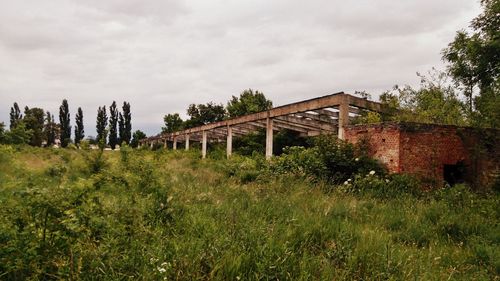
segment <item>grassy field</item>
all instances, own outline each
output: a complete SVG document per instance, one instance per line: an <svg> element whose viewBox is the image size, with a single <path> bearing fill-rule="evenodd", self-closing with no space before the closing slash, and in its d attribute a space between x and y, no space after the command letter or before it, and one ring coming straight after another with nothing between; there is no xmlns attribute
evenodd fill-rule
<svg viewBox="0 0 500 281"><path fill-rule="evenodd" d="M0 279L5 280L325 280L500 280L500 207L498 193L476 194L461 186L422 194L404 193L388 196L367 192L357 193L305 177L273 176L258 160L236 157L231 161L199 158L198 152L129 150L100 152L79 150L0 146Z"/></svg>

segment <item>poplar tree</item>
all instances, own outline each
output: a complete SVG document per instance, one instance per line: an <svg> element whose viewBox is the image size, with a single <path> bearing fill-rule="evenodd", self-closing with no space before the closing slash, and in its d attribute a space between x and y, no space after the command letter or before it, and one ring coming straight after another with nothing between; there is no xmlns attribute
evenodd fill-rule
<svg viewBox="0 0 500 281"><path fill-rule="evenodd" d="M46 144L48 147L54 144L55 143L56 133L57 124L55 122L54 117L48 110L46 113L46 123L44 127L44 134L46 138Z"/></svg>
<svg viewBox="0 0 500 281"><path fill-rule="evenodd" d="M115 149L115 145L118 144L117 126L118 118L118 111L116 107L116 103L114 100L112 104L110 107L109 112L110 110L109 127L109 138L108 143L113 150Z"/></svg>
<svg viewBox="0 0 500 281"><path fill-rule="evenodd" d="M120 142L125 142L126 144L130 144L131 139L132 135L131 129L131 118L130 103L124 102L122 108L122 113L120 113L119 119L120 138Z"/></svg>
<svg viewBox="0 0 500 281"><path fill-rule="evenodd" d="M61 128L60 135L61 147L67 147L67 146L71 140L71 133L70 116L68 103L66 99L64 99L61 106L60 106L59 110L60 130Z"/></svg>
<svg viewBox="0 0 500 281"><path fill-rule="evenodd" d="M13 107L11 107L10 114L10 128L11 130L15 128L20 121L21 121L23 117L21 113L20 109L17 103L18 102L14 102Z"/></svg>
<svg viewBox="0 0 500 281"><path fill-rule="evenodd" d="M108 120L107 119L106 106L104 106L98 108L96 126L97 136L96 140L102 148L102 146L106 143L106 139L107 135L106 128Z"/></svg>
<svg viewBox="0 0 500 281"><path fill-rule="evenodd" d="M75 144L77 144L77 146L84 137L84 130L83 117L83 113L81 107L79 107L75 118L76 125L75 128Z"/></svg>

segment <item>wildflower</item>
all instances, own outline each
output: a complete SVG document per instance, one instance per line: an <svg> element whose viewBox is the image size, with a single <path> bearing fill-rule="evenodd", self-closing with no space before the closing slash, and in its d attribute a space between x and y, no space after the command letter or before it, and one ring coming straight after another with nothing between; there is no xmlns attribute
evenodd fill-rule
<svg viewBox="0 0 500 281"><path fill-rule="evenodd" d="M165 273L166 271L166 269L161 267L158 267L157 270L161 273Z"/></svg>
<svg viewBox="0 0 500 281"><path fill-rule="evenodd" d="M349 183L350 182L346 181L345 180L344 185L348 185Z"/></svg>
<svg viewBox="0 0 500 281"><path fill-rule="evenodd" d="M355 158L355 161L358 162L359 160L359 158Z"/></svg>
<svg viewBox="0 0 500 281"><path fill-rule="evenodd" d="M353 180L349 178L347 181L350 182Z"/></svg>
<svg viewBox="0 0 500 281"><path fill-rule="evenodd" d="M389 179L385 179L385 182L388 183L389 183Z"/></svg>
<svg viewBox="0 0 500 281"><path fill-rule="evenodd" d="M375 171L373 170L372 171L371 170L369 174L371 175L374 175L375 173Z"/></svg>

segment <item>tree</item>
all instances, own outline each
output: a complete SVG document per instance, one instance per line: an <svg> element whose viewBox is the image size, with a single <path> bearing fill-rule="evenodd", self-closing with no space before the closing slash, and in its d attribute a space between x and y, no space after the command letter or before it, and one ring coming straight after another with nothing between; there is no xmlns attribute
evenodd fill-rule
<svg viewBox="0 0 500 281"><path fill-rule="evenodd" d="M26 128L24 121L21 121L17 123L17 124L14 128L4 134L4 142L8 144L28 144L30 141L32 137L32 131Z"/></svg>
<svg viewBox="0 0 500 281"><path fill-rule="evenodd" d="M139 143L139 141L146 138L146 134L143 132L139 130L136 130L133 134L132 141L131 139L130 146L134 148L138 147Z"/></svg>
<svg viewBox="0 0 500 281"><path fill-rule="evenodd" d="M184 121L181 118L178 113L174 113L176 114L168 114L164 116L164 121L165 127L162 127L162 132L165 133L171 133L177 131L182 130Z"/></svg>
<svg viewBox="0 0 500 281"><path fill-rule="evenodd" d="M76 126L75 127L75 143L77 146L84 137L84 130L83 117L83 113L81 107L79 107L76 114L75 119Z"/></svg>
<svg viewBox="0 0 500 281"><path fill-rule="evenodd" d="M34 108L28 109L28 107L24 114L23 122L27 130L31 131L31 137L29 143L31 145L41 147L44 137L43 133L44 123L44 110L40 108Z"/></svg>
<svg viewBox="0 0 500 281"><path fill-rule="evenodd" d="M5 124L2 122L0 122L0 143L5 143Z"/></svg>
<svg viewBox="0 0 500 281"><path fill-rule="evenodd" d="M474 19L470 26L474 31L470 34L465 31L458 31L455 38L443 52L443 59L448 62L448 71L458 85L462 87L463 93L467 100L468 108L468 115L472 120L475 125L497 127L500 122L500 87L499 83L500 69L500 16L500 0L482 0L481 3L484 9L483 13ZM479 91L478 95L474 98L475 88Z"/></svg>
<svg viewBox="0 0 500 281"><path fill-rule="evenodd" d="M124 142L129 145L131 138L131 119L130 104L126 102L124 102L122 108L123 114L119 112L119 121L118 125L119 129L119 135L120 143Z"/></svg>
<svg viewBox="0 0 500 281"><path fill-rule="evenodd" d="M108 143L113 150L115 149L115 145L118 144L117 126L118 118L118 111L116 107L116 103L114 100L113 102L109 109L110 113L109 124L109 138Z"/></svg>
<svg viewBox="0 0 500 281"><path fill-rule="evenodd" d="M16 127L18 123L22 120L23 116L22 115L19 107L17 103L18 102L14 102L13 107L11 107L10 114L10 128L11 130Z"/></svg>
<svg viewBox="0 0 500 281"><path fill-rule="evenodd" d="M188 108L187 113L190 117L190 119L186 120L185 124L185 128L189 128L198 126L210 123L224 120L225 116L226 116L226 112L222 104L215 104L212 102L205 104L197 104L199 105L191 104Z"/></svg>
<svg viewBox="0 0 500 281"><path fill-rule="evenodd" d="M55 140L57 135L57 125L55 122L54 116L48 111L46 113L46 122L44 128L44 134L46 138L46 144L48 147L54 144L55 144Z"/></svg>
<svg viewBox="0 0 500 281"><path fill-rule="evenodd" d="M226 108L228 113L229 117L233 117L240 116L253 113L267 110L272 108L272 101L268 100L262 92L256 91L255 92L251 89L244 90L240 95L239 98L233 95L232 98L228 103Z"/></svg>
<svg viewBox="0 0 500 281"><path fill-rule="evenodd" d="M59 109L60 131L60 135L61 147L67 147L67 146L71 140L71 135L70 116L68 103L66 99L62 100L62 104Z"/></svg>
<svg viewBox="0 0 500 281"><path fill-rule="evenodd" d="M107 125L108 119L107 120L106 106L104 106L98 108L96 124L97 137L96 138L97 143L101 144L102 143L106 144L107 133L106 129Z"/></svg>
<svg viewBox="0 0 500 281"><path fill-rule="evenodd" d="M465 111L465 107L458 97L453 87L446 82L446 73L439 72L435 71L430 73L430 77L428 77L418 74L421 80L421 84L419 89L414 89L410 86L406 86L402 88L395 86L393 90L385 93L380 96L380 101L385 104L387 109L386 113L380 116L381 121L393 120L398 121L444 124L457 125L466 125L467 121ZM387 113L393 113L388 116Z"/></svg>

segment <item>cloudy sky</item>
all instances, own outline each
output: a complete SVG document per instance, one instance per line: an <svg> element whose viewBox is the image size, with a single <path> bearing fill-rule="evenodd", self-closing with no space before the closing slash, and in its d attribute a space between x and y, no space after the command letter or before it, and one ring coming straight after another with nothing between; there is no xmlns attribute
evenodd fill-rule
<svg viewBox="0 0 500 281"><path fill-rule="evenodd" d="M471 19L481 12L478 0L363 0L351 1L329 0L121 0L62 0L40 1L17 0L0 2L0 122L9 123L9 108L15 100L22 106L41 107L56 114L62 99L68 99L73 119L78 105L84 110L86 135L94 135L97 106L126 101L131 102L134 128L144 130L148 135L160 131L163 114L177 112L184 114L189 103L224 102L248 88L261 90L276 106L340 91L351 92L365 90L375 96L397 84L417 85L416 71L425 72L432 67L443 68L440 52L453 38L456 31L467 27Z"/></svg>

